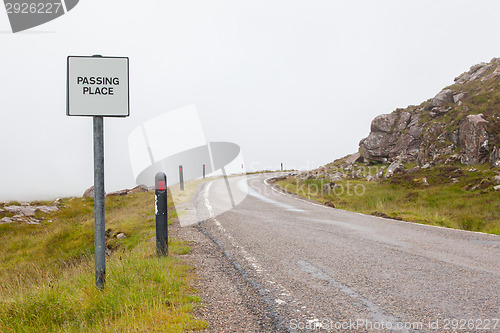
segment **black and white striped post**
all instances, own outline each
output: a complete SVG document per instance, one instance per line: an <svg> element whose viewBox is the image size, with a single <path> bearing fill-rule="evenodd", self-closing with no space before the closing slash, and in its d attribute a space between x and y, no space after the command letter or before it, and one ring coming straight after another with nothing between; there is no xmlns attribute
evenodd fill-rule
<svg viewBox="0 0 500 333"><path fill-rule="evenodd" d="M168 255L168 223L167 200L167 181L165 173L161 172L158 172L155 177L155 205L156 227L156 250L158 256L163 256Z"/></svg>

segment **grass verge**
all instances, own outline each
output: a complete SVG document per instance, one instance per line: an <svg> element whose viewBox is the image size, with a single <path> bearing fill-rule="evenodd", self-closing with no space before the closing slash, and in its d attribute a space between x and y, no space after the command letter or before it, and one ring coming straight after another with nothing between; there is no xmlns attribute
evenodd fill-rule
<svg viewBox="0 0 500 333"><path fill-rule="evenodd" d="M94 287L93 199L79 198L63 199L59 204L60 210L49 214L37 213L37 218L43 218L43 223L36 225L16 223L0 225L0 328L1 332L176 332L204 329L208 324L193 317L190 313L200 300L191 286L192 268L185 264L179 256L189 252L190 248L184 241L171 238L169 242L170 256L160 258L155 255L154 193L138 193L125 196L106 198L106 242L108 250L106 261L106 287L102 293ZM176 217L175 209L169 196L169 221ZM127 237L120 240L115 236L123 232Z"/></svg>
<svg viewBox="0 0 500 333"><path fill-rule="evenodd" d="M353 179L351 178L335 181L334 188L328 191L321 191L326 184L331 183L330 179L323 178L315 179L302 179L298 177L288 177L276 180L276 184L289 192L341 209L402 220L459 229L489 233L500 235L500 191L494 189L494 171L484 166L465 167L457 166L440 166L411 173L397 174L390 178L379 181L368 181L364 178Z"/></svg>

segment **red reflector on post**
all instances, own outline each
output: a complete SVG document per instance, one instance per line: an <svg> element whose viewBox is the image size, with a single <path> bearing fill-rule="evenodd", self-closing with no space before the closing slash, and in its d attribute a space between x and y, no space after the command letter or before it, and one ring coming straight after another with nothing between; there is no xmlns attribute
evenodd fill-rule
<svg viewBox="0 0 500 333"><path fill-rule="evenodd" d="M165 182L163 181L158 181L158 190L163 191L165 190Z"/></svg>

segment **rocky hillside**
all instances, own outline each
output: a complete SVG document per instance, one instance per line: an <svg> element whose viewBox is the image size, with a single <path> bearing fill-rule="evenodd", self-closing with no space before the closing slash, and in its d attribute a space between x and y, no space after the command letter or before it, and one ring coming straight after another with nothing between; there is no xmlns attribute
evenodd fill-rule
<svg viewBox="0 0 500 333"><path fill-rule="evenodd" d="M371 123L371 133L359 142L359 152L367 162L416 162L420 165L447 164L457 162L467 165L489 163L494 167L500 167L500 58L493 58L491 62L474 65L466 72L455 78L455 83L439 92L435 97L418 105L396 110L391 113L377 116Z"/></svg>

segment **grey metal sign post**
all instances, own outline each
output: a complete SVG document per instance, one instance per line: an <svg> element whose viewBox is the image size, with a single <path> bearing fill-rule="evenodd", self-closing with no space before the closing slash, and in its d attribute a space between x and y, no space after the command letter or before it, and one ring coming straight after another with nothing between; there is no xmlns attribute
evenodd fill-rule
<svg viewBox="0 0 500 333"><path fill-rule="evenodd" d="M105 241L105 201L104 178L104 142L103 117L99 116L93 116L94 146L94 227L95 234L94 238L95 248L95 275L96 287L100 289L104 289L105 277L105 252L106 248Z"/></svg>
<svg viewBox="0 0 500 333"><path fill-rule="evenodd" d="M98 289L103 290L105 282L106 269L105 264L105 253L106 249L105 238L105 200L104 177L104 140L103 117L129 117L129 68L128 57L104 57L96 55L91 57L71 56L67 57L67 108L66 115L71 116L93 116L94 170L94 210L95 265L95 284Z"/></svg>

